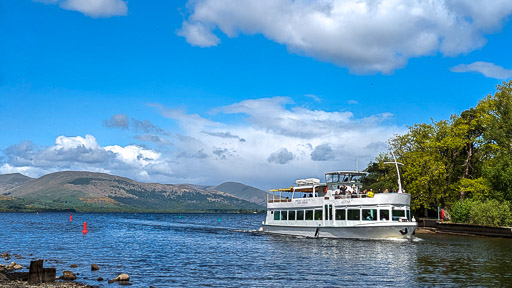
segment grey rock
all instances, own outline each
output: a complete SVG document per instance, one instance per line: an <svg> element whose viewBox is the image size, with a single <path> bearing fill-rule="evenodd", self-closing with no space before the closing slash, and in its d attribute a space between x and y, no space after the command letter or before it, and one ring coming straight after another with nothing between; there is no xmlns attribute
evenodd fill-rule
<svg viewBox="0 0 512 288"><path fill-rule="evenodd" d="M130 279L129 275L124 273L122 274L121 274L117 277L112 280L114 281L129 281Z"/></svg>
<svg viewBox="0 0 512 288"><path fill-rule="evenodd" d="M58 279L65 280L76 280L77 277L76 276L72 271L63 271L63 275Z"/></svg>

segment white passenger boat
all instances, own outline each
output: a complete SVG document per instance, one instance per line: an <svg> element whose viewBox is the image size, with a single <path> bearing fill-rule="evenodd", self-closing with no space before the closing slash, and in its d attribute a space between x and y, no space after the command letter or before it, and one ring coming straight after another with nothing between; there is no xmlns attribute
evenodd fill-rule
<svg viewBox="0 0 512 288"><path fill-rule="evenodd" d="M262 224L261 231L269 233L311 237L373 239L387 239L398 238L409 239L417 226L416 221L411 217L410 206L411 196L403 192L399 183L399 193L378 193L361 191L362 187L361 179L367 173L356 171L337 171L325 173L325 183L321 183L319 179L312 178L297 180L296 185L289 188L271 190L272 194L268 194L266 219Z"/></svg>

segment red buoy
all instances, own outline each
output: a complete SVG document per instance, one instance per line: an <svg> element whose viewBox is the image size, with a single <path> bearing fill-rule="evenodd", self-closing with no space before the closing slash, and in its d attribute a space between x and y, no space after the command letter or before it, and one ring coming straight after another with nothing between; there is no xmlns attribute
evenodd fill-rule
<svg viewBox="0 0 512 288"><path fill-rule="evenodd" d="M83 224L83 228L82 232L85 236L86 233L88 233L87 226L87 222L84 222Z"/></svg>
<svg viewBox="0 0 512 288"><path fill-rule="evenodd" d="M70 217L69 220L71 223L72 219L72 213L70 213Z"/></svg>

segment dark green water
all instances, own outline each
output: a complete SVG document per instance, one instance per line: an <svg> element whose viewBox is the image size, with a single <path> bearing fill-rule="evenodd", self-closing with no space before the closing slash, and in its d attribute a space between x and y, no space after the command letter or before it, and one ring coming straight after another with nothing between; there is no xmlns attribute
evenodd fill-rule
<svg viewBox="0 0 512 288"><path fill-rule="evenodd" d="M511 239L428 235L421 235L413 242L348 240L338 239L313 239L273 236L256 232L264 216L254 215L183 214L181 218L179 214L74 214L70 223L68 213L0 213L0 253L21 254L25 259L12 259L1 263L14 261L27 266L31 259L46 259L45 267L55 266L60 276L65 269L79 274L79 281L104 287L112 286L96 280L100 276L106 279L112 279L120 273L128 273L131 277L132 287L272 287L341 287L345 286L364 287L372 286L411 287L512 287L512 243ZM86 220L90 232L84 236L80 231ZM90 263L97 263L100 267L100 271L90 272ZM78 268L68 268L72 264L77 264Z"/></svg>

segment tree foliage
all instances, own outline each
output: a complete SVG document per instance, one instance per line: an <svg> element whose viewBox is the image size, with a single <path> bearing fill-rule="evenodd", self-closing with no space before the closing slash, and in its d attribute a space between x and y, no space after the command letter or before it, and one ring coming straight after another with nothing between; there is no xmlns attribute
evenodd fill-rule
<svg viewBox="0 0 512 288"><path fill-rule="evenodd" d="M495 199L488 199L488 200L481 202L480 201L473 203L469 213L469 223L474 224L494 226L508 226L512 224L512 215L510 210L510 206L509 202L500 202Z"/></svg>
<svg viewBox="0 0 512 288"><path fill-rule="evenodd" d="M489 199L512 201L512 80L497 86L497 91L480 100L476 106L464 111L458 115L453 115L447 120L434 121L413 125L404 135L397 135L389 140L389 149L395 152L399 162L404 164L401 171L404 189L411 194L412 200L411 207L417 211L421 209L437 210L438 205L445 208L452 206L458 207L463 199L470 199L483 203ZM367 187L384 189L396 187L396 170L391 166L383 163L392 160L390 153L382 153L365 170L370 173L365 183Z"/></svg>
<svg viewBox="0 0 512 288"><path fill-rule="evenodd" d="M460 200L454 203L451 208L449 212L450 212L451 219L453 222L462 223L469 223L469 215L471 210L473 206L474 201L473 200L468 198L469 199Z"/></svg>

